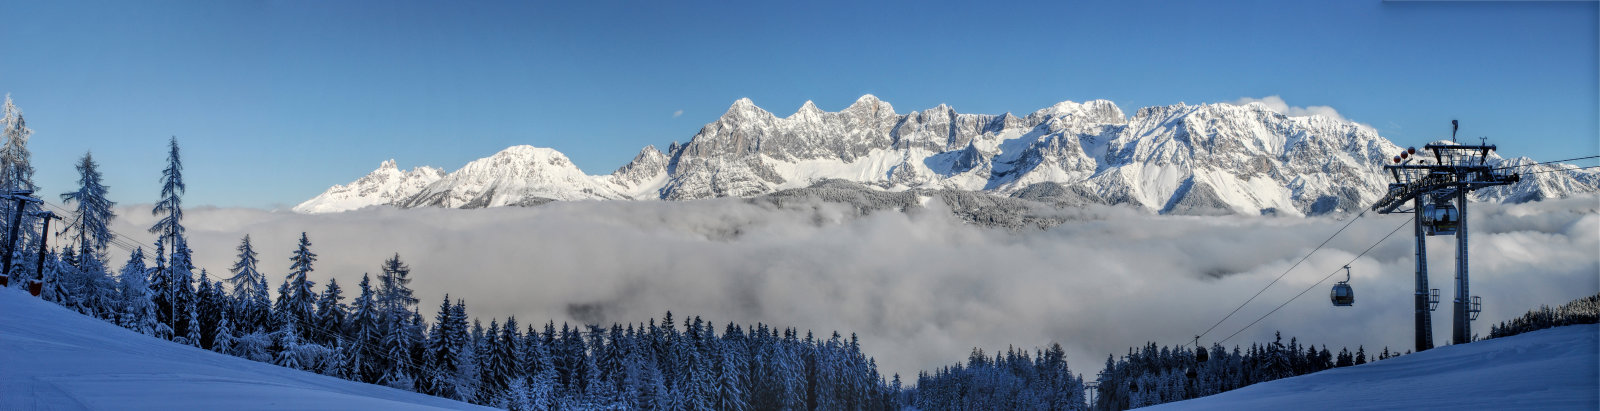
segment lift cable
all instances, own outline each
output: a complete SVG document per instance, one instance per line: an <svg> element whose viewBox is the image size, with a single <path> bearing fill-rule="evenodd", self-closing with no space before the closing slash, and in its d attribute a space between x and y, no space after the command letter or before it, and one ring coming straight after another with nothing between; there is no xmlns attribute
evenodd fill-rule
<svg viewBox="0 0 1600 411"><path fill-rule="evenodd" d="M1592 155L1590 156L1573 158L1549 161L1535 162L1527 164L1513 165L1497 167L1490 170L1498 170L1511 168L1522 167L1537 165L1547 165L1551 163L1557 163L1569 161L1582 160L1600 158L1600 155Z"/></svg>
<svg viewBox="0 0 1600 411"><path fill-rule="evenodd" d="M1196 336L1193 343L1197 348L1199 345L1198 339L1209 334L1209 333L1259 296L1272 286L1278 282L1294 269L1303 263L1312 255L1319 250L1324 247L1334 238L1344 231L1357 220L1363 217L1366 212L1365 207L1363 211L1347 221L1345 225L1331 235L1315 248L1309 252L1293 265L1287 269L1264 287L1228 314L1219 320L1205 331Z"/></svg>
<svg viewBox="0 0 1600 411"><path fill-rule="evenodd" d="M1219 343L1225 342L1237 335L1250 328L1282 308L1311 290L1320 286L1330 278L1339 273L1345 269L1341 268L1335 270L1317 282L1254 321L1227 337L1219 341ZM1407 219L1399 225L1391 232L1379 240L1345 264L1345 266L1352 264L1386 240L1402 229L1416 217L1412 217Z"/></svg>
<svg viewBox="0 0 1600 411"><path fill-rule="evenodd" d="M1519 174L1537 174L1557 172L1566 171L1573 171L1589 169L1600 168L1600 164L1595 166L1591 166L1571 168L1566 168L1554 169L1537 171L1523 172Z"/></svg>

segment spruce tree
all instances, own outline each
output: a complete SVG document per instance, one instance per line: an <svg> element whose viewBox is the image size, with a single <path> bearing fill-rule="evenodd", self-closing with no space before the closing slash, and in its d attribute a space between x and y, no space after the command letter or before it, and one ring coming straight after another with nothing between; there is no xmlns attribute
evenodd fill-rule
<svg viewBox="0 0 1600 411"><path fill-rule="evenodd" d="M302 328L300 338L304 340L312 340L310 326L316 322L314 308L317 296L313 289L315 283L308 279L309 273L313 271L312 264L317 256L309 250L310 244L307 235L303 232L296 249L290 259L291 265L287 280L288 284L287 289L288 296L279 296L284 300L282 317L287 320L295 322Z"/></svg>
<svg viewBox="0 0 1600 411"><path fill-rule="evenodd" d="M76 167L80 175L78 190L60 194L62 202L70 202L74 204L75 217L67 225L73 234L71 238L78 248L77 252L85 258L100 258L104 255L107 245L112 237L108 227L115 214L113 210L115 203L106 198L108 187L103 184L101 174L97 169L98 165L93 161L91 154L86 152Z"/></svg>
<svg viewBox="0 0 1600 411"><path fill-rule="evenodd" d="M176 335L187 335L191 327L197 327L196 323L189 319L193 317L197 300L194 285L196 280L193 274L192 251L187 247L186 238L178 236L174 245L169 264L169 280L172 281L174 318L176 319L173 329Z"/></svg>
<svg viewBox="0 0 1600 411"><path fill-rule="evenodd" d="M315 334L317 343L331 347L335 345L337 337L344 331L348 310L343 303L342 291L335 279L330 278L317 303L317 327L321 331Z"/></svg>
<svg viewBox="0 0 1600 411"><path fill-rule="evenodd" d="M151 293L146 276L148 270L145 266L142 248L136 248L130 255L129 259L120 272L118 277L121 303L118 324L133 331L152 336L156 328L156 309L151 299Z"/></svg>
<svg viewBox="0 0 1600 411"><path fill-rule="evenodd" d="M410 278L410 268L401 261L397 252L392 258L385 261L380 274L377 295L379 306L386 318L385 322L401 322L410 315L412 308L419 301L413 295L413 291L409 288Z"/></svg>
<svg viewBox="0 0 1600 411"><path fill-rule="evenodd" d="M155 266L148 270L147 284L151 293L151 300L153 305L157 326L153 334L159 338L170 339L176 336L174 332L175 320L174 296L176 282L172 280L165 257L165 248L164 239L158 237L155 243Z"/></svg>
<svg viewBox="0 0 1600 411"><path fill-rule="evenodd" d="M27 144L32 134L32 130L28 128L21 111L7 94L3 103L0 107L0 190L37 190L32 178L34 173ZM24 203L22 227L32 226L31 217L38 209L38 205L31 203ZM18 245L36 244L38 235L27 230L19 230ZM22 260L35 257L20 251L33 248L24 246L14 251L14 255L22 258L13 258L13 268L25 266ZM17 206L15 202L5 201L0 203L0 210L4 211L3 216L11 216ZM10 218L0 218L0 228L9 230L11 222ZM21 281L11 281L20 287Z"/></svg>
<svg viewBox="0 0 1600 411"><path fill-rule="evenodd" d="M186 189L182 179L182 168L178 145L174 136L169 141L169 149L168 166L163 170L161 198L152 209L152 214L161 217L154 226L150 227L149 232L157 234L159 240L164 240L168 244L176 244L177 238L184 234L184 228L181 223L182 217L181 196Z"/></svg>
<svg viewBox="0 0 1600 411"><path fill-rule="evenodd" d="M359 286L360 292L356 298L349 326L352 330L351 347L348 351L349 359L352 365L348 368L353 380L377 384L387 366L380 350L383 342L383 334L373 291L370 285L370 277L364 274Z"/></svg>
<svg viewBox="0 0 1600 411"><path fill-rule="evenodd" d="M232 288L233 300L237 303L231 310L236 320L234 325L241 330L252 331L266 326L271 304L269 300L265 277L258 269L258 253L253 250L249 235L245 235L237 249L239 253L236 262L230 270L234 275L227 280Z"/></svg>

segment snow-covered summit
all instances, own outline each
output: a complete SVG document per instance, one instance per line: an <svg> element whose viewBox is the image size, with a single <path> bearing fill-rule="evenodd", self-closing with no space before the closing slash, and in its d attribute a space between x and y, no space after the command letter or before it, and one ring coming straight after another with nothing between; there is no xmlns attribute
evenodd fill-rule
<svg viewBox="0 0 1600 411"><path fill-rule="evenodd" d="M475 208L514 205L533 205L551 201L610 199L623 198L612 185L600 178L586 175L563 154L553 149L520 145L507 148L489 157L473 161L433 183L398 204L403 207L431 206L453 208Z"/></svg>
<svg viewBox="0 0 1600 411"><path fill-rule="evenodd" d="M376 205L389 205L414 195L428 185L444 177L445 172L440 169L421 165L409 171L400 170L393 158L381 163L376 170L349 184L333 186L323 193L294 207L293 211L301 213L321 213L351 210Z"/></svg>
<svg viewBox="0 0 1600 411"><path fill-rule="evenodd" d="M851 181L871 190L960 190L1059 204L1118 204L1160 213L1199 214L1315 214L1358 210L1383 194L1390 179L1382 171L1383 161L1401 149L1370 127L1330 116L1288 116L1265 104L1179 104L1138 108L1131 117L1110 100L1063 101L1022 116L962 113L945 104L900 115L891 105L868 93L838 112L826 112L808 100L788 117L780 117L741 97L719 119L705 125L686 143L673 143L664 153L648 146L630 163L606 176L586 176L555 150L518 146L478 161L403 198L383 197L369 201L403 206L471 207L538 204L553 200L598 199L687 199L758 196L835 180ZM1541 165L1522 184L1481 191L1479 198L1492 201L1526 201L1596 192L1600 173L1593 170L1560 170ZM339 211L341 203L314 208L295 208L305 212Z"/></svg>

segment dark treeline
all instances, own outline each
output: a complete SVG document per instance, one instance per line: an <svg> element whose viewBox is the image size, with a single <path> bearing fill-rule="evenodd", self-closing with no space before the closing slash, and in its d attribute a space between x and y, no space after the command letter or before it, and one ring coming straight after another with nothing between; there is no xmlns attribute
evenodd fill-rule
<svg viewBox="0 0 1600 411"><path fill-rule="evenodd" d="M1252 344L1247 350L1236 346L1230 352L1220 345L1209 347L1207 361L1197 361L1196 352L1184 346L1168 347L1151 343L1120 358L1110 355L1098 377L1098 386L1092 389L1094 401L1087 401L1085 379L1071 374L1057 344L1029 356L1026 351L1009 350L992 358L975 349L966 363L940 369L934 373L920 375L913 397L918 408L930 410L991 410L1014 409L1067 410L1120 410L1206 396L1262 382L1340 367L1364 364L1370 359L1362 346L1353 353L1343 347L1336 355L1327 348L1301 344L1293 337L1285 344L1280 333L1272 343ZM1385 349L1371 360L1385 359L1398 355Z"/></svg>
<svg viewBox="0 0 1600 411"><path fill-rule="evenodd" d="M138 332L220 353L301 370L508 409L821 410L900 409L898 375L889 383L877 371L876 361L863 355L855 335L820 338L789 328L724 324L721 329L697 317L675 320L672 315L635 324L589 325L521 324L514 318L481 320L467 318L466 300L445 298L429 321L410 287L411 271L398 254L380 264L377 276L365 275L350 292L332 278L320 285L312 280L317 255L304 232L289 259L287 275L272 294L249 236L240 241L237 260L225 280L195 268L183 225L181 197L185 190L177 141L172 139L159 202L154 206L156 242L150 251L108 230L114 210L93 158L87 153L78 165L80 189L60 195L66 203L68 245L42 253L24 253L41 242L38 235L19 238L11 268L13 288L35 280L44 282L41 298ZM7 189L33 189L26 164L24 128L8 102L0 152L0 183ZM106 260L109 245L127 250L129 259L113 272ZM27 211L17 227L20 233L39 232L41 218ZM16 216L14 208L4 209L6 217ZM30 263L43 261L41 270Z"/></svg>
<svg viewBox="0 0 1600 411"><path fill-rule="evenodd" d="M1063 351L1059 344L1052 344L1049 349L1035 352L1030 356L1028 352L1010 349L991 358L978 349L973 350L966 363L942 368L931 374L923 373L918 377L914 403L919 409L928 410L1081 410L1087 407L1084 379L1070 371Z"/></svg>
<svg viewBox="0 0 1600 411"><path fill-rule="evenodd" d="M1600 323L1600 293L1591 296L1580 298L1562 305L1553 309L1548 306L1542 306L1519 317L1491 326L1491 330L1488 338L1506 337L1523 333L1561 326L1581 324L1593 324Z"/></svg>

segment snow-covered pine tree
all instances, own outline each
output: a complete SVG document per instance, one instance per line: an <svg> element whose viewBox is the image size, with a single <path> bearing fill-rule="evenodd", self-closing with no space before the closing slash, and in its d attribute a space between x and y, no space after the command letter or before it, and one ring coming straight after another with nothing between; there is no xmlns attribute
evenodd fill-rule
<svg viewBox="0 0 1600 411"><path fill-rule="evenodd" d="M86 259L91 258L102 258L108 244L112 237L108 227L115 214L113 210L115 204L106 197L109 188L102 182L102 177L90 153L86 152L76 167L80 175L78 190L60 194L62 202L70 202L74 207L75 214L67 226L73 234L71 238L78 248L77 252Z"/></svg>
<svg viewBox="0 0 1600 411"><path fill-rule="evenodd" d="M300 370L305 370L305 364L301 364L300 349L301 342L298 337L299 333L296 329L296 322L286 320L275 336L275 341L272 348L276 352L273 363L283 367Z"/></svg>
<svg viewBox="0 0 1600 411"><path fill-rule="evenodd" d="M169 149L168 166L163 170L161 198L152 209L152 215L161 217L148 231L157 234L158 238L169 244L177 244L177 238L184 234L184 228L181 223L182 217L181 196L185 191L185 185L182 179L182 168L178 145L175 136L169 140Z"/></svg>
<svg viewBox="0 0 1600 411"><path fill-rule="evenodd" d="M171 277L172 273L167 266L164 239L158 237L155 243L155 265L148 270L148 279L147 283L151 292L151 301L155 308L156 320L158 324L155 334L158 338L171 339L175 337L175 319L174 299L176 282Z"/></svg>
<svg viewBox="0 0 1600 411"><path fill-rule="evenodd" d="M523 358L521 352L520 345L523 339L518 329L518 325L514 317L508 317L501 330L500 337L493 348L498 351L496 368L502 373L501 378L505 381L502 390L502 397L510 397L522 394L511 392L511 382L522 379Z"/></svg>
<svg viewBox="0 0 1600 411"><path fill-rule="evenodd" d="M718 368L718 387L716 409L730 411L741 411L749 409L749 404L745 394L745 373L748 359L736 345L738 341L723 341L717 352Z"/></svg>
<svg viewBox="0 0 1600 411"><path fill-rule="evenodd" d="M176 335L188 335L190 329L198 324L188 319L194 317L196 303L195 276L193 275L192 252L187 246L186 239L181 235L176 237L169 263L170 279L173 283L174 293L173 297L175 312L174 316L177 320L174 327Z"/></svg>
<svg viewBox="0 0 1600 411"><path fill-rule="evenodd" d="M314 341L325 346L334 346L339 335L344 331L348 310L343 302L342 291L334 278L330 278L317 302L317 317L316 326L321 332L316 333Z"/></svg>
<svg viewBox="0 0 1600 411"><path fill-rule="evenodd" d="M425 331L426 324L419 310L413 310L405 330L408 335L409 346L408 350L411 367L410 372L414 377L413 391L418 392L424 388L433 389L423 385L427 382L419 378L424 374L434 373L434 367L427 351Z"/></svg>
<svg viewBox="0 0 1600 411"><path fill-rule="evenodd" d="M230 270L234 275L227 280L232 288L232 296L236 304L231 311L237 329L251 331L267 326L271 303L269 299L266 278L258 269L258 253L254 251L248 233L242 239L237 249L239 253L236 262Z"/></svg>
<svg viewBox="0 0 1600 411"><path fill-rule="evenodd" d="M413 291L409 288L410 278L410 268L401 261L397 252L393 257L384 262L379 278L379 284L377 292L377 301L386 322L400 323L409 318L414 305L418 303L418 299L413 296Z"/></svg>
<svg viewBox="0 0 1600 411"><path fill-rule="evenodd" d="M376 384L381 378L388 366L380 351L383 343L383 332L373 290L370 285L370 276L364 274L359 286L360 292L355 301L349 324L351 331L351 348L346 352L351 365L347 367L353 380Z"/></svg>
<svg viewBox="0 0 1600 411"><path fill-rule="evenodd" d="M81 312L88 312L85 308L81 306L78 296L74 295L68 286L77 275L75 267L70 263L62 260L63 254L52 252L44 256L43 272L38 274L44 283L40 298ZM70 247L64 250L70 252Z"/></svg>
<svg viewBox="0 0 1600 411"><path fill-rule="evenodd" d="M557 378L549 349L549 345L544 338L539 335L530 324L521 347L522 351L523 367L522 373L528 381L530 402L536 409L548 409L554 405L556 395L554 391ZM461 323L465 324L464 306L457 304L461 308Z"/></svg>
<svg viewBox="0 0 1600 411"><path fill-rule="evenodd" d="M199 348L204 348L202 345L203 337L197 314L198 309L191 308L186 310L187 318L185 322L187 325L186 332L182 343Z"/></svg>
<svg viewBox="0 0 1600 411"><path fill-rule="evenodd" d="M210 347L211 351L224 354L234 355L234 348L236 338L231 324L227 316L223 315L218 323L215 336Z"/></svg>
<svg viewBox="0 0 1600 411"><path fill-rule="evenodd" d="M428 349L434 366L439 370L440 374L431 384L435 391L434 395L460 400L467 398L470 394L463 391L463 385L458 376L461 370L462 350L465 344L465 318L457 318L448 294L446 294L427 339Z"/></svg>
<svg viewBox="0 0 1600 411"><path fill-rule="evenodd" d="M387 318L382 328L384 332L382 338L380 351L387 361L384 368L381 383L396 388L411 390L415 386L411 351L413 345L409 312L402 314L392 315Z"/></svg>
<svg viewBox="0 0 1600 411"><path fill-rule="evenodd" d="M314 283L307 278L313 270L312 264L316 259L316 255L309 250L310 244L306 233L302 232L296 249L290 259L291 263L287 280L288 284L288 297L279 296L285 299L283 317L290 321L296 322L301 329L300 339L314 341L311 337L312 331L309 326L315 323L315 313L314 309L317 296L313 289Z"/></svg>
<svg viewBox="0 0 1600 411"><path fill-rule="evenodd" d="M288 308L292 301L293 294L290 290L290 277L286 276L277 289L277 297L271 309L270 325L266 329L275 331L281 329L283 323L293 321L290 315L291 310Z"/></svg>
<svg viewBox="0 0 1600 411"><path fill-rule="evenodd" d="M27 127L22 112L13 102L8 93L0 109L0 190L37 190L32 178L35 169L31 166L30 153L26 146L33 132ZM39 209L36 204L28 203L24 205L22 227L28 227L33 224L31 215ZM35 244L38 238L37 234L27 230L19 230L18 245ZM13 259L14 268L27 266L22 261L35 257L21 251L33 247L18 247L14 255L20 257ZM11 217L16 207L16 203L11 201L0 201L0 215ZM0 229L9 229L11 222L9 218L0 218ZM21 288L22 281L11 281Z"/></svg>
<svg viewBox="0 0 1600 411"><path fill-rule="evenodd" d="M318 372L322 374L344 379L351 379L346 365L348 364L347 349L342 337L335 337L332 345L327 348L328 354Z"/></svg>
<svg viewBox="0 0 1600 411"><path fill-rule="evenodd" d="M478 391L475 396L481 404L492 404L495 399L502 394L508 382L507 371L503 367L502 352L499 348L500 327L497 319L492 319L477 347Z"/></svg>
<svg viewBox="0 0 1600 411"><path fill-rule="evenodd" d="M151 293L146 276L148 270L145 266L142 248L136 248L130 255L129 259L120 272L119 277L120 302L119 325L142 334L153 335L156 328L156 319L155 306L151 299Z"/></svg>
<svg viewBox="0 0 1600 411"><path fill-rule="evenodd" d="M216 342L221 324L226 315L226 311L229 304L227 296L224 294L221 283L208 280L203 269L198 293L197 311L198 326L200 333L200 341L198 346L208 349L212 349Z"/></svg>

